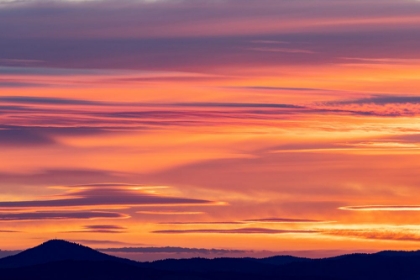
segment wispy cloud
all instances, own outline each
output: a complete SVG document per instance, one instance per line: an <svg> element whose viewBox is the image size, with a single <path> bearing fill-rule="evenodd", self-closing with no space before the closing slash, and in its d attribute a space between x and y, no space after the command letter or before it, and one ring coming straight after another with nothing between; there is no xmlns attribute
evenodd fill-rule
<svg viewBox="0 0 420 280"><path fill-rule="evenodd" d="M90 246L126 246L135 245L128 242L125 242L117 240L110 240L96 239L98 238L92 239L74 239L70 238L69 240L72 242L80 243L82 244L86 244ZM143 244L140 244L136 243L137 247L138 246Z"/></svg>
<svg viewBox="0 0 420 280"><path fill-rule="evenodd" d="M250 219L244 220L244 222L263 223L331 223L332 221L317 220L311 219L301 219L281 218L260 218L258 219Z"/></svg>
<svg viewBox="0 0 420 280"><path fill-rule="evenodd" d="M127 228L121 226L113 225L85 225L82 230L67 231L64 233L114 233L112 234L119 233L123 233L127 231ZM103 242L100 243L103 244Z"/></svg>
<svg viewBox="0 0 420 280"><path fill-rule="evenodd" d="M370 104L380 105L397 104L419 104L420 102L420 96L414 96L394 95L377 95L369 97L356 99L344 100L332 101L327 103L327 104L334 105L346 105L355 104L359 105Z"/></svg>
<svg viewBox="0 0 420 280"><path fill-rule="evenodd" d="M249 48L247 49L252 51L271 52L280 52L294 54L313 54L314 52L310 50L298 49L287 48L269 47L255 47L253 48Z"/></svg>
<svg viewBox="0 0 420 280"><path fill-rule="evenodd" d="M347 206L339 207L340 210L359 211L420 211L420 205L363 205L361 206Z"/></svg>
<svg viewBox="0 0 420 280"><path fill-rule="evenodd" d="M0 102L5 103L24 104L37 105L41 104L56 105L98 105L102 103L93 101L78 99L73 99L53 97L47 97L27 96L0 96Z"/></svg>
<svg viewBox="0 0 420 280"><path fill-rule="evenodd" d="M33 212L20 212L16 213L10 212L0 212L0 220L5 221L35 220L54 220L89 219L109 219L122 218L126 218L129 216L120 213L99 211L37 211Z"/></svg>
<svg viewBox="0 0 420 280"><path fill-rule="evenodd" d="M37 186L42 185L47 186L70 185L68 186L77 185L81 186L85 182L92 182L104 180L113 181L121 180L125 174L116 172L111 172L106 170L94 169L83 169L56 169L36 170L31 172L23 173L19 172L15 173L0 173L0 179L3 184L16 185L24 185Z"/></svg>
<svg viewBox="0 0 420 280"><path fill-rule="evenodd" d="M367 239L380 240L399 241L420 242L420 235L417 231L403 230L392 230L384 228L383 229L371 230L368 229L364 230L350 230L346 229L340 230L334 230L323 232L327 234L345 237Z"/></svg>
<svg viewBox="0 0 420 280"><path fill-rule="evenodd" d="M221 254L219 255L234 253L245 253L248 251L240 250L214 249L194 248L174 247L125 247L121 248L105 248L100 250L103 252L114 253L114 252L137 253L174 253L178 254L185 253L212 254Z"/></svg>
<svg viewBox="0 0 420 280"><path fill-rule="evenodd" d="M32 129L24 127L18 128L20 127L7 127L1 128L0 126L0 144L7 146L36 146L51 145L56 143L54 140L36 129Z"/></svg>
<svg viewBox="0 0 420 280"><path fill-rule="evenodd" d="M12 201L0 201L0 208L47 208L68 207L91 206L89 207L118 206L124 206L165 205L212 205L214 202L206 200L178 197L172 197L135 189L135 187L131 188L117 187L98 188L92 187L81 187L79 188L74 188L64 193L53 196L48 199L40 200Z"/></svg>
<svg viewBox="0 0 420 280"><path fill-rule="evenodd" d="M236 225L244 224L247 222L233 221L219 221L209 222L201 221L203 222L198 221L196 222L163 222L159 224L174 225Z"/></svg>
<svg viewBox="0 0 420 280"><path fill-rule="evenodd" d="M140 214L149 215L199 215L204 214L204 212L198 211L171 211L165 210L167 211L161 210L156 210L154 211L137 211L136 213Z"/></svg>
<svg viewBox="0 0 420 280"><path fill-rule="evenodd" d="M282 230L278 229L258 228L239 228L235 229L200 229L178 230L159 230L153 231L153 233L168 234L306 234L315 233L318 231L308 230Z"/></svg>

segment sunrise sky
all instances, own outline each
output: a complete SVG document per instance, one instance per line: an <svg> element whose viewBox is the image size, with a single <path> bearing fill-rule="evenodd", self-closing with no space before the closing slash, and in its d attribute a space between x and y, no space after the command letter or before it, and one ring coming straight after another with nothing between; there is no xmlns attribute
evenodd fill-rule
<svg viewBox="0 0 420 280"><path fill-rule="evenodd" d="M420 28L420 1L408 0L112 0L82 1L0 0L0 250L24 249L51 238L67 239L98 248L166 246L252 251L374 251L386 249L420 249Z"/></svg>

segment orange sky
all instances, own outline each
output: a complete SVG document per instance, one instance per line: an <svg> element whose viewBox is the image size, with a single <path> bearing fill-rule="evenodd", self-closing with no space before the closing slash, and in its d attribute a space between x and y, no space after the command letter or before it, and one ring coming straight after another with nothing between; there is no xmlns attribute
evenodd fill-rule
<svg viewBox="0 0 420 280"><path fill-rule="evenodd" d="M418 34L420 3L416 1L320 1L315 7L311 1L262 1L267 5L248 0L239 5L237 0L223 2L169 1L119 3L115 1L40 3L36 1L0 3L0 180L0 249L5 250L25 248L51 238L74 240L98 248L130 246L175 246L197 248L217 248L262 251L371 251L387 249L418 249L420 238L420 200L417 196L420 144L420 64ZM66 11L61 19L53 14ZM145 14L140 20L135 14ZM71 21L72 15L81 21Z"/></svg>

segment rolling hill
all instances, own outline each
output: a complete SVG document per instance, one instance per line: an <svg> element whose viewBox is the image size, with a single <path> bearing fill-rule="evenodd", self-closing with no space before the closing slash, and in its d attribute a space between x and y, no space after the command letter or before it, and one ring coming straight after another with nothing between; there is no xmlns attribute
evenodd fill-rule
<svg viewBox="0 0 420 280"><path fill-rule="evenodd" d="M228 258L208 259L198 258L178 260L166 260L141 263L104 254L84 246L62 240L51 240L13 256L0 259L0 279L15 280L51 280L55 279L66 280L80 279L99 280L127 280L142 279L165 280L179 279L188 280L230 280L234 279L249 280L253 279L310 280L369 280L373 279L390 280L411 280L420 279L420 252L385 251L374 254L354 254L322 259L309 259L286 256L277 256L263 259L245 258Z"/></svg>

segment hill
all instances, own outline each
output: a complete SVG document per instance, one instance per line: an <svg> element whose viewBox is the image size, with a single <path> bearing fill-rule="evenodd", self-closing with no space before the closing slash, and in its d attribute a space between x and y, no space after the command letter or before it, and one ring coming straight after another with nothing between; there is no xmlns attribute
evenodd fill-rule
<svg viewBox="0 0 420 280"><path fill-rule="evenodd" d="M402 280L420 280L420 252L385 251L374 254L354 254L322 259L309 259L286 256L277 256L263 259L245 258L229 258L207 259L198 258L179 260L165 260L153 262L140 263L107 255L81 245L61 240L52 240L13 256L0 259L0 279L15 280L51 280L55 279L66 280L80 279L99 280L131 280L138 279L171 280L175 279L190 280L227 280L237 279L244 280L261 279L272 280L276 279L289 280L351 280L355 279L362 280L378 279L385 280L397 279Z"/></svg>
<svg viewBox="0 0 420 280"><path fill-rule="evenodd" d="M75 261L109 261L129 263L134 263L136 262L125 259L119 258L102 253L85 246L63 240L58 240L51 240L12 256L10 256L0 259L0 268L14 268L35 265L48 263L52 262L72 260Z"/></svg>

